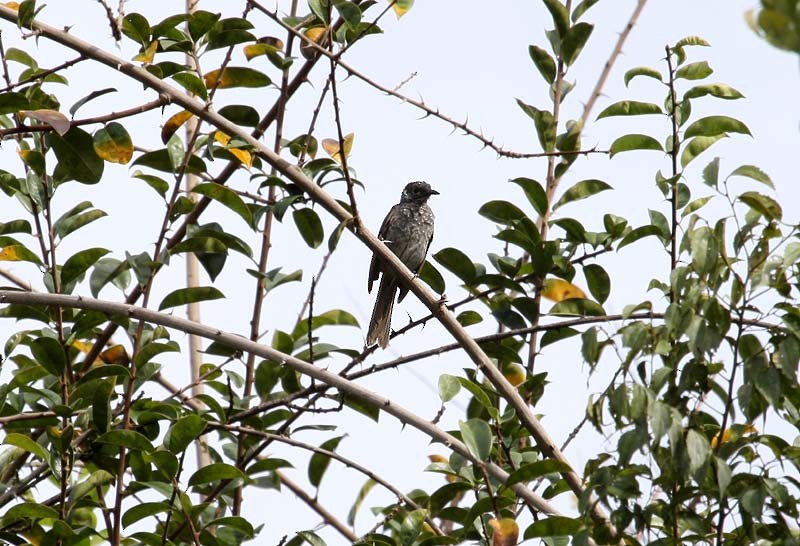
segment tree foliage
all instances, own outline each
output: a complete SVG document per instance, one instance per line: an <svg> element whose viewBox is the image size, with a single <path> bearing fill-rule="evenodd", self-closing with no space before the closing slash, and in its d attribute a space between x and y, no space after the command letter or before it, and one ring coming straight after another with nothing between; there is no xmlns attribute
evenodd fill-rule
<svg viewBox="0 0 800 546"><path fill-rule="evenodd" d="M478 542L503 546L534 539L549 544L797 543L798 453L792 431L798 426L800 339L798 224L786 218L769 176L759 166L712 157L726 139L752 135L744 120L713 111L723 101L744 100L738 89L710 79L703 38L690 35L652 54L653 66L627 67L623 79L630 93L592 115L602 84L592 91L578 120L565 120L561 106L578 98L569 71L592 41L591 1L541 0L548 16L546 42L528 46L531 72L540 74L550 99L536 103L515 96L541 150L530 154L505 150L471 128L418 101L381 87L346 62L348 50L377 39L387 12L402 18L414 2L308 0L286 15L250 0L237 18L199 9L152 21L147 12L117 13L103 1L112 33L121 45L137 50L131 60L94 46L47 20L47 8L29 0L0 6L4 30L33 35L77 56L55 67L41 68L37 49L2 49L6 87L0 91L0 138L17 147L18 160L0 171L3 216L0 225L0 317L6 329L0 411L3 434L0 539L13 544L237 544L258 537L264 522L248 513L248 492L263 487L298 496L349 543L413 546ZM362 184L349 158L356 137L342 129L338 84L344 76L358 77L480 141L503 158L539 157L519 168L511 201L490 195L471 218L494 235L493 249L478 257L469 248L440 247L415 278L366 227L358 213ZM431 312L393 333L396 337L437 319L456 340L382 365L367 366L376 349L342 344L341 329L360 325L349 310L315 308L316 281L344 237L354 237L381 256ZM425 468L444 477L437 488L404 490L372 471L373 453L355 460L337 452L348 430L318 423L321 412L337 417L351 411L375 420L391 415L451 451ZM613 367L607 386L586 401L586 418L575 430L591 427L614 449L596 449L583 469L570 463L570 438L559 448L533 408L552 385L540 367L542 348L560 345L592 375ZM594 202L615 188L605 180L573 176L576 160L646 153L654 165L652 185L661 197L646 205L649 221L641 225L598 209L572 218L575 202ZM472 360L462 373L438 376L441 415L432 421L363 386L364 377L458 347ZM154 248L104 248L95 228L108 214L86 199L95 185L114 185L119 163L153 194L154 204L141 223L155 234ZM270 340L260 339L268 293L309 277L270 255L278 224L325 254L299 315L284 313ZM250 332L229 332L171 315L175 308L226 298L222 272L233 270L255 289ZM648 270L651 299L622 303L618 316L605 311L614 289L608 263L632 260L645 244L656 244L664 259ZM338 506L323 506L317 497L333 464L361 473L363 484L343 523ZM65 71L76 62L116 71L148 91L148 100L89 81L69 82ZM161 376L163 361L177 356L194 359L181 334L202 338L203 362L181 388ZM583 128L622 116L631 126L600 149L582 147ZM319 106L294 110L288 107L316 64L329 67L317 89ZM351 529L374 487L387 488L397 501L374 508L366 533ZM184 264L196 258L206 280L182 285L161 280ZM456 429L444 430L437 421L459 396L469 401ZM325 101L331 104L336 138L320 138L315 127ZM318 530L286 530L286 544L326 544ZM84 106L111 97L127 105L93 117L81 117ZM271 106L256 108L228 89L270 91ZM149 134L134 124L138 116L161 110L160 135ZM307 466L269 453L278 443L309 454ZM644 3L640 1L606 67L607 77ZM311 122L301 134L284 134L290 114ZM297 434L305 428L326 434L315 446ZM68 107L64 83L86 94ZM461 299L440 300L447 284ZM638 124L641 115L659 120L659 126ZM495 333L473 336L479 322Z"/></svg>

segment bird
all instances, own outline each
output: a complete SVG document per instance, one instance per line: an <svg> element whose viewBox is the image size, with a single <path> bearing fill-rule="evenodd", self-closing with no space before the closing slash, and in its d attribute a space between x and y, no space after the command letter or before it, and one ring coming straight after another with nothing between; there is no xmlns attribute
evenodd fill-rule
<svg viewBox="0 0 800 546"><path fill-rule="evenodd" d="M416 275L423 265L434 234L434 215L427 202L430 196L440 194L424 181L414 181L407 184L401 193L400 202L392 207L381 225L378 236L399 259ZM401 286L398 278L393 272L388 270L377 255L373 255L370 265L368 280L368 293L371 293L374 281L381 277L377 295L368 330L366 344L369 348L377 342L382 349L387 347L389 341L392 311L396 292L398 302L402 301L408 291L407 287Z"/></svg>

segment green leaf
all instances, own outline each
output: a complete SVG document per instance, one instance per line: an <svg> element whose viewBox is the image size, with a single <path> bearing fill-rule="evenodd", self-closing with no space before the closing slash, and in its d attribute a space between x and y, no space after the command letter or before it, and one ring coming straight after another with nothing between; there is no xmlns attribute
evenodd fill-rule
<svg viewBox="0 0 800 546"><path fill-rule="evenodd" d="M193 41L197 41L210 30L211 30L220 18L220 13L213 13L202 10L197 10L190 13L187 23L187 28Z"/></svg>
<svg viewBox="0 0 800 546"><path fill-rule="evenodd" d="M710 45L707 41L702 38L698 36L688 36L678 41L672 48L682 48L688 46L697 46L710 47Z"/></svg>
<svg viewBox="0 0 800 546"><path fill-rule="evenodd" d="M534 121L540 144L546 152L554 152L556 136L556 129L554 119L551 112L544 110L540 110L533 106L525 103L519 99L516 100L521 109Z"/></svg>
<svg viewBox="0 0 800 546"><path fill-rule="evenodd" d="M137 13L132 13L124 16L122 23L122 32L129 38L137 42L142 46L148 45L150 41L150 25L145 17Z"/></svg>
<svg viewBox="0 0 800 546"><path fill-rule="evenodd" d="M190 478L188 482L188 486L196 486L226 480L245 479L246 475L239 469L229 464L223 463L212 463L197 470Z"/></svg>
<svg viewBox="0 0 800 546"><path fill-rule="evenodd" d="M11 521L19 519L28 519L32 520L39 519L50 519L57 520L59 516L56 510L45 505L33 502L23 502L13 506L7 510L3 517L4 520Z"/></svg>
<svg viewBox="0 0 800 546"><path fill-rule="evenodd" d="M692 264L699 275L704 276L712 272L715 268L719 255L720 245L712 228L704 226L693 231L691 235L691 240Z"/></svg>
<svg viewBox="0 0 800 546"><path fill-rule="evenodd" d="M153 175L144 174L142 171L136 170L131 177L142 180L157 192L160 196L165 197L170 187L168 182L161 178Z"/></svg>
<svg viewBox="0 0 800 546"><path fill-rule="evenodd" d="M708 439L698 431L691 429L687 432L686 443L687 452L689 459L689 469L692 474L700 469L707 461L711 451Z"/></svg>
<svg viewBox="0 0 800 546"><path fill-rule="evenodd" d="M626 235L618 245L617 248L618 252L622 248L642 238L655 235L660 237L662 233L659 227L651 224L648 224L634 229L627 233Z"/></svg>
<svg viewBox="0 0 800 546"><path fill-rule="evenodd" d="M486 202L479 210L479 214L494 222L505 225L511 225L516 221L526 216L524 212L515 205L507 201L499 200Z"/></svg>
<svg viewBox="0 0 800 546"><path fill-rule="evenodd" d="M312 12L318 19L324 23L329 23L328 19L329 15L328 11L330 4L329 5L330 0L308 0L308 5Z"/></svg>
<svg viewBox="0 0 800 546"><path fill-rule="evenodd" d="M461 385L457 377L447 374L443 374L439 376L438 385L438 390L440 398L443 403L452 400L459 392L461 388Z"/></svg>
<svg viewBox="0 0 800 546"><path fill-rule="evenodd" d="M172 173L176 172L176 167L174 166L168 150L165 148L156 151L145 153L138 157L132 164L132 166L138 165L152 168L159 171ZM205 163L199 156L193 155L190 158L186 167L186 172L190 174L199 174L204 173L208 170Z"/></svg>
<svg viewBox="0 0 800 546"><path fill-rule="evenodd" d="M53 228L57 236L63 239L69 234L94 221L107 215L104 211L96 209L84 213L84 211L92 207L92 203L88 201L82 201L66 212L55 222Z"/></svg>
<svg viewBox="0 0 800 546"><path fill-rule="evenodd" d="M455 319L464 327L470 326L479 323L483 321L483 317L477 312L472 310L468 310L460 313Z"/></svg>
<svg viewBox="0 0 800 546"><path fill-rule="evenodd" d="M310 248L318 248L324 239L324 231L321 220L316 212L312 209L308 207L293 210L293 219L298 230L303 239Z"/></svg>
<svg viewBox="0 0 800 546"><path fill-rule="evenodd" d="M248 88L255 88L264 87L270 85L271 79L264 73L248 67L242 67L230 66L221 70L217 69L207 73L203 77L206 88L211 89L215 84L218 89L235 88L239 87Z"/></svg>
<svg viewBox="0 0 800 546"><path fill-rule="evenodd" d="M706 78L713 73L713 70L706 61L702 61L698 62L690 63L679 68L675 73L675 78L680 78L690 80L697 80Z"/></svg>
<svg viewBox="0 0 800 546"><path fill-rule="evenodd" d="M702 97L708 95L727 100L736 100L744 97L744 95L737 90L725 84L715 83L717 84L706 84L693 87L684 94L684 100Z"/></svg>
<svg viewBox="0 0 800 546"><path fill-rule="evenodd" d="M11 47L6 50L5 57L7 61L12 61L20 63L29 68L38 68L38 62L26 52L17 48Z"/></svg>
<svg viewBox="0 0 800 546"><path fill-rule="evenodd" d="M522 466L510 474L505 483L505 487L510 487L515 484L520 483L526 483L547 475L547 474L571 472L572 470L567 464L561 461L553 459L546 459L537 461Z"/></svg>
<svg viewBox="0 0 800 546"><path fill-rule="evenodd" d="M624 76L624 82L627 87L632 79L638 76L643 76L655 79L659 81L659 82L663 82L663 77L660 72L656 70L649 67L635 67L627 71Z"/></svg>
<svg viewBox="0 0 800 546"><path fill-rule="evenodd" d="M685 131L685 138L700 136L711 137L728 133L738 133L752 135L745 124L733 118L726 116L716 115L718 116L710 116L702 118L692 123Z"/></svg>
<svg viewBox="0 0 800 546"><path fill-rule="evenodd" d="M681 218L683 218L705 206L714 196L706 196L694 200L685 207L681 213Z"/></svg>
<svg viewBox="0 0 800 546"><path fill-rule="evenodd" d="M358 412L377 423L380 417L380 408L377 406L363 399L342 393L341 397L345 406ZM315 351L319 347L328 344L315 344ZM299 353L298 358L304 358L303 353Z"/></svg>
<svg viewBox="0 0 800 546"><path fill-rule="evenodd" d="M132 524L145 518L157 515L157 514L166 513L171 509L168 502L164 501L158 502L148 502L136 503L130 508L126 510L121 519L123 527L127 527Z"/></svg>
<svg viewBox="0 0 800 546"><path fill-rule="evenodd" d="M369 477L359 491L353 505L348 514L347 523L352 527L354 526L357 513L364 500L373 487L379 483Z"/></svg>
<svg viewBox="0 0 800 546"><path fill-rule="evenodd" d="M430 286L433 291L439 294L443 294L445 290L446 286L444 279L441 274L435 266L426 259L422 267L419 272L418 275L421 280Z"/></svg>
<svg viewBox="0 0 800 546"><path fill-rule="evenodd" d="M61 271L61 281L63 285L67 285L82 275L103 256L109 253L109 250L101 248L90 248L79 252L70 257L64 264Z"/></svg>
<svg viewBox="0 0 800 546"><path fill-rule="evenodd" d="M603 308L596 302L590 300L578 298L572 298L556 303L550 310L549 315L570 316L602 316L606 314Z"/></svg>
<svg viewBox="0 0 800 546"><path fill-rule="evenodd" d="M594 26L588 23L581 22L574 25L568 29L561 43L561 52L564 62L568 65L572 65L579 55L592 33Z"/></svg>
<svg viewBox="0 0 800 546"><path fill-rule="evenodd" d="M20 93L14 92L0 93L0 115L17 113L22 110L27 110L31 108L30 102L26 96Z"/></svg>
<svg viewBox="0 0 800 546"><path fill-rule="evenodd" d="M250 127L256 127L260 121L260 116L257 110L251 106L245 105L228 105L221 108L218 112L219 114L235 124Z"/></svg>
<svg viewBox="0 0 800 546"><path fill-rule="evenodd" d="M464 253L457 249L453 248L445 248L433 255L433 257L437 262L450 271L467 284L471 282L478 275L474 264Z"/></svg>
<svg viewBox="0 0 800 546"><path fill-rule="evenodd" d="M521 187L524 191L529 201L539 215L543 215L547 209L548 202L545 190L539 182L529 178L519 177L509 181L511 181Z"/></svg>
<svg viewBox="0 0 800 546"><path fill-rule="evenodd" d="M150 441L142 433L132 430L124 430L120 429L109 431L99 436L96 440L98 442L126 448L133 450L148 452L152 452L154 448Z"/></svg>
<svg viewBox="0 0 800 546"><path fill-rule="evenodd" d="M554 82L556 74L556 65L554 60L550 54L544 49L535 45L529 45L529 54L539 72L548 84L552 84Z"/></svg>
<svg viewBox="0 0 800 546"><path fill-rule="evenodd" d="M103 95L118 91L114 88L104 88L92 92L88 95L79 100L70 107L69 111L70 115L74 116L77 111L84 105L94 99Z"/></svg>
<svg viewBox="0 0 800 546"><path fill-rule="evenodd" d="M648 115L653 114L663 114L661 107L656 104L636 101L621 101L610 105L601 112L597 117L598 120L606 117L619 116Z"/></svg>
<svg viewBox="0 0 800 546"><path fill-rule="evenodd" d="M739 176L746 177L764 184L772 189L776 189L770 177L757 166L749 165L742 165L733 171L729 176Z"/></svg>
<svg viewBox="0 0 800 546"><path fill-rule="evenodd" d="M309 481L313 486L318 488L325 473L330 463L330 456L326 454L316 452L311 455L308 470L308 475ZM331 452L335 451L344 436L338 436L330 439L321 444L320 448Z"/></svg>
<svg viewBox="0 0 800 546"><path fill-rule="evenodd" d="M92 395L92 401L91 412L94 428L101 434L109 430L111 410L110 407L110 401L111 395L114 389L114 385L109 381L98 381ZM82 377L80 381L86 381L86 377L94 370L102 370L111 366L100 366L94 368ZM122 368L125 372L129 376L127 369L121 366L113 365L116 368Z"/></svg>
<svg viewBox="0 0 800 546"><path fill-rule="evenodd" d="M31 343L30 348L34 358L46 371L55 376L58 377L63 373L66 366L66 356L64 348L56 339L42 336L37 338Z"/></svg>
<svg viewBox="0 0 800 546"><path fill-rule="evenodd" d="M93 143L94 149L98 156L108 162L122 164L127 164L133 156L134 148L132 140L126 129L120 124L116 122L110 122L94 134L93 139Z"/></svg>
<svg viewBox="0 0 800 546"><path fill-rule="evenodd" d="M654 138L650 136L642 134L627 134L616 139L612 144L610 148L610 156L612 157L617 154L623 152L635 150L649 150L664 151L660 143Z"/></svg>
<svg viewBox="0 0 800 546"><path fill-rule="evenodd" d="M0 247L0 261L21 261L33 263L41 266L43 264L36 254L35 254L22 244L12 244L4 247Z"/></svg>
<svg viewBox="0 0 800 546"><path fill-rule="evenodd" d="M780 221L782 218L782 209L779 203L773 199L763 194L752 191L741 194L738 199L746 204L751 208L761 214L769 220L776 220Z"/></svg>
<svg viewBox="0 0 800 546"><path fill-rule="evenodd" d="M491 454L493 441L493 437L490 426L487 422L480 419L470 419L466 421L459 421L459 427L463 440L471 454L479 461L484 461L488 459Z"/></svg>
<svg viewBox="0 0 800 546"><path fill-rule="evenodd" d="M589 290L596 300L601 304L605 303L610 293L610 278L607 272L600 265L594 264L589 264L582 268L587 281Z"/></svg>
<svg viewBox="0 0 800 546"><path fill-rule="evenodd" d="M196 414L189 414L179 419L171 426L166 435L164 441L164 446L173 453L177 454L181 453L194 441L202 434L206 427L206 422L203 418Z"/></svg>
<svg viewBox="0 0 800 546"><path fill-rule="evenodd" d="M178 289L168 294L162 301L159 306L159 311L180 305L184 305L197 302L225 298L224 293L213 287L201 287L188 288Z"/></svg>
<svg viewBox="0 0 800 546"><path fill-rule="evenodd" d="M708 164L704 169L702 175L704 184L717 189L718 184L719 176L720 159L721 158L717 157Z"/></svg>
<svg viewBox="0 0 800 546"><path fill-rule="evenodd" d="M684 148L680 159L682 167L686 167L690 162L719 140L723 138L727 138L728 134L721 134L714 136L699 136L692 139Z"/></svg>
<svg viewBox="0 0 800 546"><path fill-rule="evenodd" d="M58 161L53 174L54 179L60 182L72 180L87 184L95 184L100 181L104 170L104 161L95 153L93 137L88 133L78 127L73 127L62 136L57 133L49 133L48 142L53 149Z"/></svg>
<svg viewBox="0 0 800 546"><path fill-rule="evenodd" d="M50 458L50 453L41 445L28 436L26 435L13 432L9 432L3 440L3 444L17 447L31 453L43 461L47 462Z"/></svg>
<svg viewBox="0 0 800 546"><path fill-rule="evenodd" d="M126 289L130 282L130 274L127 263L113 258L102 258L95 263L94 269L90 277L90 289L93 297L97 298L101 290L109 281L122 290Z"/></svg>
<svg viewBox="0 0 800 546"><path fill-rule="evenodd" d="M297 535L307 542L312 546L327 546L326 542L319 535L312 531L308 530L309 531L298 531ZM293 546L295 545L289 544L286 546Z"/></svg>
<svg viewBox="0 0 800 546"><path fill-rule="evenodd" d="M202 80L194 74L187 72L180 72L173 75L172 79L176 82L188 92L195 95L203 100L207 100L208 96L208 91Z"/></svg>
<svg viewBox="0 0 800 546"><path fill-rule="evenodd" d="M222 204L237 214L250 226L254 226L254 219L251 211L239 195L229 188L221 184L211 182L199 184L192 189L192 192L205 196Z"/></svg>
<svg viewBox="0 0 800 546"><path fill-rule="evenodd" d="M571 17L572 21L575 22L587 11L594 5L600 1L598 0L584 0L578 4L573 11Z"/></svg>
<svg viewBox="0 0 800 546"><path fill-rule="evenodd" d="M524 539L527 540L531 538L546 537L571 536L576 534L582 529L583 525L579 520L562 516L549 516L533 523L525 530Z"/></svg>
<svg viewBox="0 0 800 546"><path fill-rule="evenodd" d="M560 0L542 0L551 15L557 32L559 37L564 37L566 34L569 27L569 14L565 6L561 2Z"/></svg>
<svg viewBox="0 0 800 546"><path fill-rule="evenodd" d="M339 309L334 309L312 317L310 326L313 331L321 327L330 325L351 326L358 327L359 323L355 317L346 311ZM306 338L308 334L309 322L307 318L302 318L297 324L292 332L292 338L295 340Z"/></svg>
<svg viewBox="0 0 800 546"><path fill-rule="evenodd" d="M350 30L357 30L362 17L361 9L355 4L349 1L339 1L334 4L334 6L345 23Z"/></svg>
<svg viewBox="0 0 800 546"><path fill-rule="evenodd" d="M553 207L553 211L570 202L581 200L587 198L600 192L613 189L610 185L600 180L593 179L589 179L578 182L566 191Z"/></svg>

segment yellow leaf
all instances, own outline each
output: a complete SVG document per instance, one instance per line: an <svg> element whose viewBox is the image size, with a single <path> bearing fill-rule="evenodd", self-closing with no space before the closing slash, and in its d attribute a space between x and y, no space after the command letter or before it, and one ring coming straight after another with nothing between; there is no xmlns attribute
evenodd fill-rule
<svg viewBox="0 0 800 546"><path fill-rule="evenodd" d="M262 37L254 44L247 45L242 49L248 61L258 56L264 55L268 53L282 51L284 47L283 41L275 37Z"/></svg>
<svg viewBox="0 0 800 546"><path fill-rule="evenodd" d="M91 349L95 344L78 340L77 340L72 343L72 347L84 354L88 354Z"/></svg>
<svg viewBox="0 0 800 546"><path fill-rule="evenodd" d="M248 151L236 148L228 148L228 151L233 155L243 164L249 169L252 165L252 155Z"/></svg>
<svg viewBox="0 0 800 546"><path fill-rule="evenodd" d="M758 432L757 428L750 424L746 424L744 425L734 425L730 428L726 428L722 433L714 436L711 440L710 444L712 449L715 449L720 442L720 437L723 444L739 438L747 434L750 434Z"/></svg>
<svg viewBox="0 0 800 546"><path fill-rule="evenodd" d="M116 122L111 122L96 132L93 137L93 147L98 156L108 162L122 164L126 164L131 160L134 149L133 143L130 136L124 126Z"/></svg>
<svg viewBox="0 0 800 546"><path fill-rule="evenodd" d="M227 147L230 141L230 136L220 131L216 131L214 135L214 140Z"/></svg>
<svg viewBox="0 0 800 546"><path fill-rule="evenodd" d="M136 56L135 56L133 60L148 64L152 63L156 52L158 47L158 41L154 40L140 53Z"/></svg>
<svg viewBox="0 0 800 546"><path fill-rule="evenodd" d="M52 127L58 134L63 136L70 128L71 124L69 119L63 114L55 110L47 109L40 109L38 110L21 110L19 113L21 119L29 118L34 119Z"/></svg>
<svg viewBox="0 0 800 546"><path fill-rule="evenodd" d="M395 13L398 20L408 12L412 7L414 3L414 0L390 0L392 3L392 7Z"/></svg>
<svg viewBox="0 0 800 546"><path fill-rule="evenodd" d="M340 152L339 141L336 139L322 139L322 145L323 149L336 161L341 164L342 162ZM354 133L350 133L344 137L344 154L346 158L348 158L352 149L354 138Z"/></svg>
<svg viewBox="0 0 800 546"><path fill-rule="evenodd" d="M543 286L542 292L542 296L556 303L569 299L578 298L586 298L585 293L578 287L562 279L546 279Z"/></svg>
<svg viewBox="0 0 800 546"><path fill-rule="evenodd" d="M510 363L502 368L502 373L512 386L517 387L525 381L526 377L524 368L518 364L514 363Z"/></svg>
<svg viewBox="0 0 800 546"><path fill-rule="evenodd" d="M19 5L19 3L15 1L11 1L9 2L4 2L2 5L6 7L15 11L18 11Z"/></svg>
<svg viewBox="0 0 800 546"><path fill-rule="evenodd" d="M317 44L321 44L324 37L327 31L327 27L313 27L304 31L303 33L308 39ZM314 58L317 54L316 48L309 44L305 40L301 42L300 50L303 56L307 59Z"/></svg>
<svg viewBox="0 0 800 546"><path fill-rule="evenodd" d="M130 363L130 359L123 345L118 344L112 346L100 353L99 357L105 364L117 364L126 365Z"/></svg>
<svg viewBox="0 0 800 546"><path fill-rule="evenodd" d="M204 75L203 78L205 86L209 89L213 88L216 84L216 87L222 89L230 86L231 82L225 76L228 75L224 69L217 69L209 72Z"/></svg>
<svg viewBox="0 0 800 546"><path fill-rule="evenodd" d="M495 519L491 519L488 524L493 528L492 546L516 546L519 534L519 527L515 520L511 518L503 518L499 520Z"/></svg>
<svg viewBox="0 0 800 546"><path fill-rule="evenodd" d="M432 454L428 456L429 460L433 463L448 463L449 459L443 455L437 454ZM458 481L458 477L453 475L448 474L445 478L448 482L452 483Z"/></svg>
<svg viewBox="0 0 800 546"><path fill-rule="evenodd" d="M194 116L190 111L183 110L170 117L164 124L162 128L161 135L162 142L166 144L175 132L186 122Z"/></svg>
<svg viewBox="0 0 800 546"><path fill-rule="evenodd" d="M11 245L0 249L0 261L23 261L20 251L21 245Z"/></svg>

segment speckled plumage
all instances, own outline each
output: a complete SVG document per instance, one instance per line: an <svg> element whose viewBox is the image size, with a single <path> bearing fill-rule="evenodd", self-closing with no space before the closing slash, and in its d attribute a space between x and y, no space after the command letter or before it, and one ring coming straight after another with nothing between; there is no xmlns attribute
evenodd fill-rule
<svg viewBox="0 0 800 546"><path fill-rule="evenodd" d="M378 236L413 273L418 273L424 263L427 252L432 240L434 229L434 215L427 203L429 196L439 194L425 182L417 181L407 184L402 193L400 202L391 209L382 223ZM367 345L370 346L377 342L383 349L388 345L394 296L399 289L398 302L404 298L409 289L400 286L397 277L383 268L380 260L374 255L370 265L368 284L368 293L372 290L373 283L381 274L381 280L367 335Z"/></svg>

